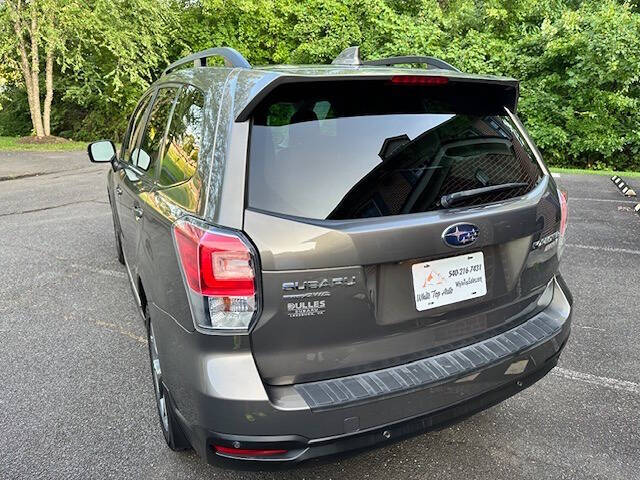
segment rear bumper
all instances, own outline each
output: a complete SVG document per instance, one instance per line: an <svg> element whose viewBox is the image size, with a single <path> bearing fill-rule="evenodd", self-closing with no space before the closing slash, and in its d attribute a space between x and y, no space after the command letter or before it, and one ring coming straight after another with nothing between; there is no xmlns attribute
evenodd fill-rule
<svg viewBox="0 0 640 480"><path fill-rule="evenodd" d="M364 432L348 435L310 441L285 437L279 440L275 438L266 443L259 437L240 437L209 432L208 445L206 453L207 461L212 464L226 464L232 467L239 462L253 461L288 462L294 463L349 451L374 447L393 442L416 435L445 428L497 404L518 393L538 381L556 366L563 344L558 352L533 372L498 388L470 398L457 404L427 414L386 425L382 425ZM244 448L289 448L289 454L262 458L239 458L214 453L214 445L232 445L240 438Z"/></svg>
<svg viewBox="0 0 640 480"><path fill-rule="evenodd" d="M379 391L374 395L321 405L298 385L284 389L264 388L256 372L237 373L232 377L218 377L218 389L215 385L215 368L211 368L214 358L202 358L203 352L184 352L190 348L198 348L190 342L194 334L182 334L186 342L180 342L182 359L194 358L202 363L178 373L182 381L168 384L179 410L178 414L195 449L210 462L249 460L265 462L294 462L366 447L449 425L496 404L535 383L554 367L569 336L571 320L571 296L560 277L554 281L554 289L550 305L528 322L543 320L554 328L544 328L544 337L528 334L529 344L513 338L512 347L507 352L483 362L469 365L459 361L456 369L440 369L441 377L397 391ZM214 445L247 449L284 449L286 453L261 457L238 457L214 452ZM189 378L189 370L200 367L201 376ZM338 396L326 385L320 385L335 401ZM448 353L453 359L470 346ZM490 339L471 346L479 348ZM349 384L355 376L342 379ZM448 365L445 358L440 365L444 367ZM519 327L501 335L512 334ZM395 376L403 374L399 372L391 372Z"/></svg>

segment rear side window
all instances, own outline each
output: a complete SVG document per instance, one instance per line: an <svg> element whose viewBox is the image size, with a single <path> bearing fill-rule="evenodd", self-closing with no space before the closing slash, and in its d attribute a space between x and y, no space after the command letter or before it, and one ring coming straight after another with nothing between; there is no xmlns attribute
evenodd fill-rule
<svg viewBox="0 0 640 480"><path fill-rule="evenodd" d="M455 206L467 206L495 202L522 195L532 189L542 176L541 169L502 106L483 99L481 90L475 97L467 91L463 95L451 88L391 85L387 82L358 82L327 83L279 86L255 111L252 122L249 168L249 206L271 212L316 219L350 219L407 214L442 209L442 196L461 191L509 183L523 184L516 189L471 198Z"/></svg>
<svg viewBox="0 0 640 480"><path fill-rule="evenodd" d="M177 88L161 88L158 92L150 113L142 140L139 149L133 157L134 159L133 163L142 170L148 172L152 178L155 174L156 163L160 153L168 121L170 117L174 102L177 92Z"/></svg>
<svg viewBox="0 0 640 480"><path fill-rule="evenodd" d="M189 180L193 175L197 167L202 141L204 102L204 96L201 91L188 85L181 90L176 105L169 127L162 160L158 183L163 186L171 186Z"/></svg>

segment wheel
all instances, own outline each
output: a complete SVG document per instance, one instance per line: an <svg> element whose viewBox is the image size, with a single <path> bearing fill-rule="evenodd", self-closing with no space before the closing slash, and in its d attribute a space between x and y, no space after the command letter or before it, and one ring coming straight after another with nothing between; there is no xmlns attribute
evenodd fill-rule
<svg viewBox="0 0 640 480"><path fill-rule="evenodd" d="M117 222L115 213L114 208L110 201L113 223L115 238L115 243L118 261L124 266L125 262L122 246L121 238Z"/></svg>
<svg viewBox="0 0 640 480"><path fill-rule="evenodd" d="M177 451L188 449L191 447L176 417L173 403L163 383L162 371L152 322L149 319L148 313L144 312L148 323L148 342L153 382L156 402L161 427L166 443L172 450Z"/></svg>

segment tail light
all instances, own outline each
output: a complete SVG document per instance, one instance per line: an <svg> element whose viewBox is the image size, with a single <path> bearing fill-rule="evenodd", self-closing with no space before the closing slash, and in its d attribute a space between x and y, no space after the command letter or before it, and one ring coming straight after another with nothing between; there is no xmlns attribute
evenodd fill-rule
<svg viewBox="0 0 640 480"><path fill-rule="evenodd" d="M561 212L559 231L560 237L559 235L558 255L560 256L564 248L565 238L565 234L567 226L568 212L568 206L567 201L568 197L567 192L562 191L558 189L558 195L560 204Z"/></svg>
<svg viewBox="0 0 640 480"><path fill-rule="evenodd" d="M567 201L568 197L566 192L558 190L558 194L561 208L560 233L560 235L564 237L567 225L568 209Z"/></svg>
<svg viewBox="0 0 640 480"><path fill-rule="evenodd" d="M206 224L196 219L187 217L177 220L173 226L173 235L185 282L190 292L190 300L204 302L204 308L191 308L197 326L204 329L230 331L247 331L257 313L258 295L256 285L256 256L249 244L240 233L221 229Z"/></svg>

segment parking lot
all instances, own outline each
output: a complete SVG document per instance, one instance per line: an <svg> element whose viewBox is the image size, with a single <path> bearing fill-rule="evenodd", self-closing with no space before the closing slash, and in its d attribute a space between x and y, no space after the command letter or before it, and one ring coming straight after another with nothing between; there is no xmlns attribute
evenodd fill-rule
<svg viewBox="0 0 640 480"><path fill-rule="evenodd" d="M623 198L606 176L562 174L556 181L569 193L569 224L562 270L575 298L572 337L556 369L536 385L501 404L448 429L358 453L269 472L231 471L207 466L193 452L175 453L166 448L157 421L143 325L136 311L124 267L117 262L105 181L106 167L90 165L83 152L54 154L0 153L0 478L88 478L349 479L572 478L638 479L640 472L640 217L631 210L636 202ZM629 182L640 192L640 178Z"/></svg>

